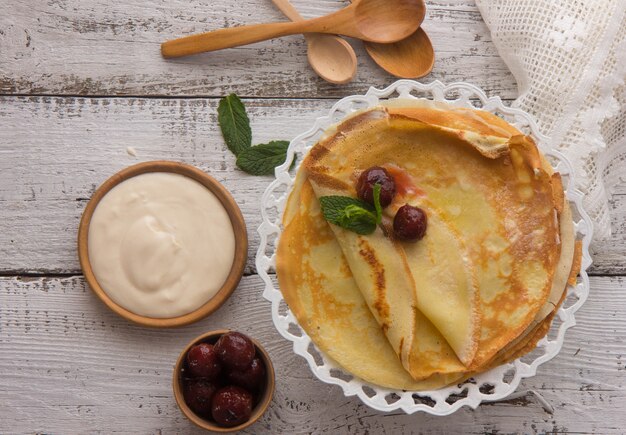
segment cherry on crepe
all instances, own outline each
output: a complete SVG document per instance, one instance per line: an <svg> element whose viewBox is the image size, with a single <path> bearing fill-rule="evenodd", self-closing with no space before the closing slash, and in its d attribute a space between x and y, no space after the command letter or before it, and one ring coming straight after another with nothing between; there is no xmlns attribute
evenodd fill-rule
<svg viewBox="0 0 626 435"><path fill-rule="evenodd" d="M356 187L358 197L371 205L374 205L373 189L376 184L380 184L381 188L380 195L380 204L383 208L387 206L391 203L396 192L395 182L393 178L386 169L378 166L367 168L359 177Z"/></svg>
<svg viewBox="0 0 626 435"><path fill-rule="evenodd" d="M394 236L401 240L414 242L423 238L427 228L427 217L425 212L420 208L405 204L397 212L394 218L393 223Z"/></svg>

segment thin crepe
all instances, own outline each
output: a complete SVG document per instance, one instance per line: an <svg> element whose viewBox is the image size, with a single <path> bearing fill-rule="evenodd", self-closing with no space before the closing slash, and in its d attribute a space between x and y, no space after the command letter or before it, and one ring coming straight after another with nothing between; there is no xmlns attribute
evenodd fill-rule
<svg viewBox="0 0 626 435"><path fill-rule="evenodd" d="M552 306L552 312L538 324L528 330L513 343L502 350L487 364L476 371L433 375L421 381L415 381L403 367L364 300L353 278L339 245L334 238L329 225L322 217L317 199L303 172L299 172L284 214L284 227L277 253L277 273L280 288L286 301L299 323L320 349L350 373L367 381L387 388L417 391L436 389L469 377L518 357L534 348L536 342L546 334L557 306ZM426 334L432 341L425 346L433 346L437 339L442 339L436 332L431 335ZM567 278L561 281L559 300L563 297ZM561 224L562 232L567 232L567 220ZM439 363L436 359L421 362L434 365Z"/></svg>
<svg viewBox="0 0 626 435"><path fill-rule="evenodd" d="M540 330L546 330L564 286L571 261L572 248L559 240L572 240L571 216L564 218L562 189L531 141L501 119L483 112L422 103L407 109L408 103L400 107L381 108L347 119L311 150L299 173L284 216L285 229L277 253L277 270L281 291L302 326L321 349L354 374L378 385L416 390L438 387L490 366L506 351L525 349ZM388 222L372 236L361 237L323 221L314 196L346 193L355 197L354 182L360 170L382 164L407 176L424 191L403 192L387 211L387 222L403 201L427 208L430 238L439 242L404 246L388 237ZM442 287L457 290L457 299L468 301L465 309L444 317L437 297L423 297L441 270L457 270L456 277ZM445 329L445 319L471 319L461 335ZM436 257L433 277L424 280L429 270L422 257ZM497 286L503 270L514 277L503 290ZM476 353L473 359L463 356L463 345ZM381 274L392 284L379 286ZM532 267L522 265L519 257L530 260ZM449 256L453 266L439 267ZM344 311L331 313L327 308L344 307ZM505 193L489 195L494 186ZM349 310L340 302L351 301ZM486 315L487 321L480 324L480 317ZM416 315L410 318L408 306ZM470 169L458 167L460 161ZM377 349L373 358L369 349Z"/></svg>
<svg viewBox="0 0 626 435"><path fill-rule="evenodd" d="M321 215L319 203L307 178L300 172L297 177L295 187L290 196L284 215L284 226L277 252L277 272L279 284L285 300L301 326L321 350L349 372L369 382L394 389L419 390L438 388L455 381L462 375L434 375L423 381L415 381L403 367L399 359L370 310L356 284L343 253L328 224Z"/></svg>
<svg viewBox="0 0 626 435"><path fill-rule="evenodd" d="M440 327L433 313L441 313L441 306L419 306L421 312L437 326L464 365L478 367L488 360L503 346L524 331L547 300L559 251L557 223L550 176L542 169L538 152L530 139L499 126L488 136L482 111L479 116L468 110L443 110L440 106L420 108L379 108L354 116L338 126L335 131L313 148L304 162L305 169L318 196L333 194L356 196L354 185L359 172L371 166L382 165L395 168L408 176L421 191L396 195L394 202L387 210L391 215L404 203L422 206L429 215L438 216L463 237L471 265L475 268L480 294L480 303L464 309L447 313L451 320L472 318L471 327L457 331L458 337ZM416 288L418 302L427 299L419 296L431 292L432 288ZM406 268L397 267L389 270L389 274L406 274ZM356 281L371 279L371 272L363 268L356 275L370 275ZM451 256L459 250L438 246ZM400 256L388 248L385 257ZM472 300L470 286L466 300ZM346 244L344 254L352 249ZM480 324L479 336L474 330ZM449 121L452 126L441 127ZM463 346L454 346L459 341Z"/></svg>

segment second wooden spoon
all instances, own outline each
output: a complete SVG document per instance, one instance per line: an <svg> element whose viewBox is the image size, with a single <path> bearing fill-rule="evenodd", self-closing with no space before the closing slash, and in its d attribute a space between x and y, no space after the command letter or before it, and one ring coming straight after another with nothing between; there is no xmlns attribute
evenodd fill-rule
<svg viewBox="0 0 626 435"><path fill-rule="evenodd" d="M323 79L331 83L342 84L350 82L355 77L357 66L357 60L355 52L349 43L339 36L319 33L304 34L307 44L307 55L308 61L313 70ZM292 21L300 21L304 19L295 8L288 0L272 0L275 5Z"/></svg>
<svg viewBox="0 0 626 435"><path fill-rule="evenodd" d="M377 64L392 75L403 78L417 78L422 77L431 72L434 64L434 50L431 42L425 31L420 27L417 31L408 37L394 43L385 44L369 42L365 42L365 47L368 53Z"/></svg>
<svg viewBox="0 0 626 435"><path fill-rule="evenodd" d="M420 26L415 32L406 38L392 43L378 43L365 41L364 45L369 55L379 66L392 75L403 78L419 78L424 76L431 72L434 64L434 50L431 42L425 31Z"/></svg>

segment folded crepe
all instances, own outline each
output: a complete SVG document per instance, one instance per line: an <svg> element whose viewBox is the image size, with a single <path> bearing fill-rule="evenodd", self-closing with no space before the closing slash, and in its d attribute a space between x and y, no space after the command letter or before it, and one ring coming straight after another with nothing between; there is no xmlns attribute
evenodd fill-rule
<svg viewBox="0 0 626 435"><path fill-rule="evenodd" d="M277 269L280 288L289 307L301 326L320 349L349 372L369 382L394 389L419 390L438 388L459 379L461 375L434 375L423 381L416 381L404 368L397 353L388 340L361 293L339 244L329 225L322 216L319 203L310 183L302 171L297 175L295 187L289 198L284 215L285 226L277 249ZM434 342L438 339L441 346L446 346L445 341L432 326L432 335L425 334L426 338Z"/></svg>
<svg viewBox="0 0 626 435"><path fill-rule="evenodd" d="M419 390L437 388L464 378L524 352L546 333L552 316L564 292L573 261L573 230L570 211L564 200L560 179L538 152L533 142L500 118L482 111L453 108L444 104L404 100L355 115L333 128L310 152L299 171L283 217L284 230L277 251L277 272L281 291L296 318L318 347L350 372L366 380L386 387ZM359 235L325 221L320 211L319 197L331 195L356 196L355 183L360 172L372 166L385 166L396 181L398 193L386 211L382 226L370 235ZM398 208L406 203L423 208L429 216L425 238L415 244L394 240L389 223Z"/></svg>

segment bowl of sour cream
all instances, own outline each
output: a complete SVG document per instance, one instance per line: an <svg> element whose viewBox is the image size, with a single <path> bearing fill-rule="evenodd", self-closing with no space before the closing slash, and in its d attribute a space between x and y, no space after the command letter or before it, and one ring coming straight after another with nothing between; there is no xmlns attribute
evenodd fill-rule
<svg viewBox="0 0 626 435"><path fill-rule="evenodd" d="M165 161L152 161L131 166L112 176L98 188L86 207L79 226L78 241L79 260L86 280L96 295L113 311L129 320L146 326L159 327L181 326L200 320L220 307L232 293L241 279L247 258L247 234L244 219L238 206L228 191L216 180L199 169L182 163Z"/></svg>

